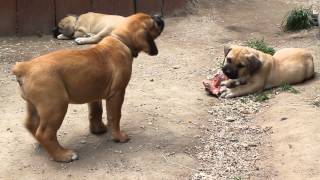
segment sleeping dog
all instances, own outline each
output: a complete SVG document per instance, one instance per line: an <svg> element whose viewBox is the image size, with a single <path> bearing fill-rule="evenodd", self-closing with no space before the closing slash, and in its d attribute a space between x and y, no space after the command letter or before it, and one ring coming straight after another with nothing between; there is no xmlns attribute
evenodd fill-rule
<svg viewBox="0 0 320 180"><path fill-rule="evenodd" d="M58 39L62 40L75 39L76 44L92 44L97 43L112 32L124 19L124 17L116 15L109 15L97 13L89 12L79 16L73 15L69 15L64 18L58 23L58 27L53 30L54 36Z"/></svg>

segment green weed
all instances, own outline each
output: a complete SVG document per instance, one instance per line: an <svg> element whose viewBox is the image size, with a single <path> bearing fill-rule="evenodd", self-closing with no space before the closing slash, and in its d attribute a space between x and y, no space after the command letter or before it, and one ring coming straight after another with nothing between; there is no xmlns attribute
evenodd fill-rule
<svg viewBox="0 0 320 180"><path fill-rule="evenodd" d="M259 102L263 102L270 99L271 97L270 96L271 92L269 91L264 91L260 93L258 93L254 96L254 98L255 96L254 101Z"/></svg>
<svg viewBox="0 0 320 180"><path fill-rule="evenodd" d="M246 43L247 46L252 48L263 52L268 54L273 55L275 53L275 49L267 45L267 43L263 40L265 39L250 39L252 40L248 40Z"/></svg>
<svg viewBox="0 0 320 180"><path fill-rule="evenodd" d="M301 8L297 8L293 9L290 11L288 13L283 19L281 26L283 31L296 31L304 29L307 29L313 26L312 15L312 10L309 8L305 8L299 7Z"/></svg>
<svg viewBox="0 0 320 180"><path fill-rule="evenodd" d="M286 83L285 83L281 86L280 87L281 91L291 92L292 93L296 94L300 93L297 89L293 88L290 84Z"/></svg>

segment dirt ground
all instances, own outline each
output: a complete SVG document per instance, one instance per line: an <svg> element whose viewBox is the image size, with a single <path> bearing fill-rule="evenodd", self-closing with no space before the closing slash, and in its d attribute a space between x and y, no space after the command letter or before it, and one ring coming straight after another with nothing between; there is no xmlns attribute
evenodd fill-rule
<svg viewBox="0 0 320 180"><path fill-rule="evenodd" d="M158 40L159 55L153 58L141 53L135 60L132 77L127 90L121 123L122 127L132 139L126 144L118 144L111 141L110 134L96 136L89 133L86 105L70 105L65 120L59 132L59 140L63 146L74 149L80 154L80 160L66 164L53 162L44 150L40 147L23 126L23 121L25 114L25 105L19 94L18 86L10 72L11 67L15 61L22 61L54 50L68 48L83 48L87 46L78 46L70 41L57 41L48 36L41 37L0 37L0 44L0 172L0 179L213 179L320 179L320 122L320 79L318 73L315 79L294 87L299 90L299 94L281 92L266 102L258 103L251 100L252 96L227 100L210 97L204 92L201 81L215 69L219 67L223 53L223 44L241 44L251 38L263 38L271 45L278 49L286 47L303 47L312 50L315 58L316 71L320 72L320 49L319 30L315 28L297 33L281 33L279 28L282 18L290 8L301 5L320 4L319 0L308 1L278 0L216 0L199 2L193 13L186 16L171 17L166 19L166 29ZM229 121L230 117L234 117L235 121Z"/></svg>

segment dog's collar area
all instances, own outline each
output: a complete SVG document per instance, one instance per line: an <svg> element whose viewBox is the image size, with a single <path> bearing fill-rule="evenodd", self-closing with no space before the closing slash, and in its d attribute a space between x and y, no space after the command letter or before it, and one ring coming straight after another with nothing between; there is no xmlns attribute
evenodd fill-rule
<svg viewBox="0 0 320 180"><path fill-rule="evenodd" d="M73 32L70 37L70 38L74 38L74 35L76 30L75 29L75 25L73 28ZM79 16L75 15L71 15L76 18L75 23L76 24L79 18Z"/></svg>
<svg viewBox="0 0 320 180"><path fill-rule="evenodd" d="M121 37L115 34L111 34L110 36L116 39L126 46L127 46L129 50L130 50L133 57L137 57L138 55L138 51L129 43L124 39Z"/></svg>

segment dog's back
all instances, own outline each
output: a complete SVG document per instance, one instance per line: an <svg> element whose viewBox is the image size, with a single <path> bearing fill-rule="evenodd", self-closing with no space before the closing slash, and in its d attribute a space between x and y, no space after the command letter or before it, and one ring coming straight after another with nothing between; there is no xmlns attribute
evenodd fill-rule
<svg viewBox="0 0 320 180"><path fill-rule="evenodd" d="M103 29L108 28L110 29L110 32L120 24L125 18L121 16L115 15L110 15L98 13L90 12L89 12L79 16L75 29L77 30L81 28L81 27L85 27L88 31L87 33L97 34L103 30Z"/></svg>
<svg viewBox="0 0 320 180"><path fill-rule="evenodd" d="M292 84L299 83L305 80L309 79L313 77L315 73L314 71L314 67L313 56L308 50L300 48L286 48L280 50L275 53L273 57L274 57L276 66L276 71L281 72L281 73L277 75L283 77L279 79L281 79L287 83Z"/></svg>

